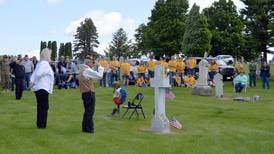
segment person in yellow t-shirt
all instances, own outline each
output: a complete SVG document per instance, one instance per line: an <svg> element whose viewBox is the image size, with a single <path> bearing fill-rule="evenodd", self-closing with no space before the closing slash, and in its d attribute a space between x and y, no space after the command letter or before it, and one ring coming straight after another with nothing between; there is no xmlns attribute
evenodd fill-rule
<svg viewBox="0 0 274 154"><path fill-rule="evenodd" d="M169 71L168 73L170 81L171 86L174 86L175 84L175 80L174 79L176 71L176 64L177 66L176 60L174 56L172 56L168 63L168 67Z"/></svg>
<svg viewBox="0 0 274 154"><path fill-rule="evenodd" d="M149 61L147 63L148 74L149 78L154 78L154 73L155 61L153 60L153 56L151 56Z"/></svg>
<svg viewBox="0 0 274 154"><path fill-rule="evenodd" d="M209 72L208 73L210 82L211 81L213 81L213 79L218 70L218 65L216 61L214 59L209 65Z"/></svg>
<svg viewBox="0 0 274 154"><path fill-rule="evenodd" d="M186 62L188 70L188 74L189 72L193 77L195 74L195 68L197 64L196 58L195 60L192 56L188 58Z"/></svg>
<svg viewBox="0 0 274 154"><path fill-rule="evenodd" d="M136 86L141 87L142 87L146 86L145 81L146 80L142 77L144 76L140 77L139 77L136 82Z"/></svg>
<svg viewBox="0 0 274 154"><path fill-rule="evenodd" d="M183 82L184 75L185 69L185 64L182 58L180 57L179 56L176 62L176 72L179 73L180 78L181 76L181 81Z"/></svg>
<svg viewBox="0 0 274 154"><path fill-rule="evenodd" d="M110 61L111 76L111 83L110 84L112 85L114 81L118 81L119 75L119 71L120 67L119 64L120 66L119 62L116 57L113 57L112 61Z"/></svg>
<svg viewBox="0 0 274 154"><path fill-rule="evenodd" d="M122 78L124 82L125 86L128 86L129 82L130 68L131 67L130 64L129 64L127 59L125 59L121 64L120 68L122 76Z"/></svg>
<svg viewBox="0 0 274 154"><path fill-rule="evenodd" d="M168 63L167 63L165 58L161 57L160 58L160 64L166 68L168 67Z"/></svg>
<svg viewBox="0 0 274 154"><path fill-rule="evenodd" d="M194 88L196 84L196 81L194 77L190 74L189 74L185 77L184 82L186 86L186 87L190 88Z"/></svg>
<svg viewBox="0 0 274 154"><path fill-rule="evenodd" d="M237 74L244 73L245 71L244 72L244 68L243 64L238 61L236 61L235 68Z"/></svg>
<svg viewBox="0 0 274 154"><path fill-rule="evenodd" d="M177 72L174 78L175 80L175 86L180 87L181 87L182 81L181 74Z"/></svg>
<svg viewBox="0 0 274 154"><path fill-rule="evenodd" d="M100 81L100 87L106 87L107 77L107 72L109 65L107 59L108 58L101 58L99 61L99 63L104 69L103 77Z"/></svg>
<svg viewBox="0 0 274 154"><path fill-rule="evenodd" d="M143 61L140 61L139 65L137 67L138 78L142 77L145 78L146 68Z"/></svg>

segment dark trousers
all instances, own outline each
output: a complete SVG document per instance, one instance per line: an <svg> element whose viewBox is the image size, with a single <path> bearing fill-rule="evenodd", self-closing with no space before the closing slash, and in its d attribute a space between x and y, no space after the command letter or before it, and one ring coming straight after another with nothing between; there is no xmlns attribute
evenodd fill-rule
<svg viewBox="0 0 274 154"><path fill-rule="evenodd" d="M37 128L46 128L47 122L47 118L49 106L48 99L49 93L46 91L42 89L41 89L37 91L35 91L35 92L37 104L37 120L36 125L37 123Z"/></svg>
<svg viewBox="0 0 274 154"><path fill-rule="evenodd" d="M103 77L100 81L100 86L102 87L106 87L107 78L105 77L107 77L107 73L105 71L103 74Z"/></svg>
<svg viewBox="0 0 274 154"><path fill-rule="evenodd" d="M256 87L256 72L253 72L249 74L249 82L251 88L253 86Z"/></svg>
<svg viewBox="0 0 274 154"><path fill-rule="evenodd" d="M82 125L82 131L84 132L93 133L94 129L93 114L94 116L95 106L95 93L93 92L84 92L86 93L82 93L82 98L84 106L85 112L84 110Z"/></svg>
<svg viewBox="0 0 274 154"><path fill-rule="evenodd" d="M262 76L262 80L263 88L264 90L267 85L267 89L270 89L270 82L269 77L265 76Z"/></svg>
<svg viewBox="0 0 274 154"><path fill-rule="evenodd" d="M10 82L11 86L10 84L11 91L14 91L15 81L15 77L11 77L11 84Z"/></svg>
<svg viewBox="0 0 274 154"><path fill-rule="evenodd" d="M245 85L240 83L237 83L235 86L236 93L240 93L241 92L244 87L245 89Z"/></svg>
<svg viewBox="0 0 274 154"><path fill-rule="evenodd" d="M23 88L24 84L23 85L24 81L24 78L15 78L15 82L16 88L15 93L16 99L21 99L23 92L23 90L24 86Z"/></svg>

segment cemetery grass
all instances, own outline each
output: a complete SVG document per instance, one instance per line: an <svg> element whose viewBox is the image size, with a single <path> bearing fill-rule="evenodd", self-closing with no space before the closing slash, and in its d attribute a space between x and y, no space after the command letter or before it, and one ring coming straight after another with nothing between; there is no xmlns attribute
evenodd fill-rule
<svg viewBox="0 0 274 154"><path fill-rule="evenodd" d="M106 116L111 112L113 107L112 100L112 88L97 88L96 97L95 128L95 134L86 134L81 132L81 126L83 107L78 89L66 90L59 90L55 89L54 94L50 96L50 105L47 128L43 130L36 129L36 106L35 97L32 92L25 92L22 100L16 101L12 92L4 93L0 93L0 153L59 153L127 153L131 154L138 153L206 153L210 154L215 153L262 153L266 154L274 153L274 118L273 114L274 108L274 88L267 90L261 89L261 82L258 82L256 88L248 88L247 93L237 94L241 96L248 96L259 95L261 99L260 103L245 103L233 102L232 98L237 95L233 92L231 82L225 82L225 99L221 100L210 97L191 96L191 89L183 88L173 88L172 90L176 96L175 100L166 102L166 110L168 118L175 116L183 125L183 130L178 130L172 129L172 134L153 134L149 132L143 131L149 129L152 116L153 104L153 89L147 88L128 87L129 99L133 98L137 92L143 92L145 96L143 103L146 119L138 118L135 117L130 120L121 118L121 115L113 118ZM274 82L272 77L271 84L273 88Z"/></svg>

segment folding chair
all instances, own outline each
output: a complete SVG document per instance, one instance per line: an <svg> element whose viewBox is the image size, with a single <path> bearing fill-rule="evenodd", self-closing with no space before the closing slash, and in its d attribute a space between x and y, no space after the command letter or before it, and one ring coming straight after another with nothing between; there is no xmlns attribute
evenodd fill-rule
<svg viewBox="0 0 274 154"><path fill-rule="evenodd" d="M247 80L245 84L244 91L246 94L246 91L249 86L249 76L245 74L245 75L247 78ZM233 92L236 92L236 86L235 77L233 80Z"/></svg>
<svg viewBox="0 0 274 154"><path fill-rule="evenodd" d="M143 109L141 103L144 97L144 95L142 93L138 93L134 98L132 101L133 102L128 102L128 105L127 106L123 106L123 108L126 108L126 110L124 114L123 113L123 117L125 117L129 110L133 110L129 118L130 120L131 118L136 111L137 118L138 117L139 119L139 115L138 110L141 110L142 114L145 120L145 117Z"/></svg>

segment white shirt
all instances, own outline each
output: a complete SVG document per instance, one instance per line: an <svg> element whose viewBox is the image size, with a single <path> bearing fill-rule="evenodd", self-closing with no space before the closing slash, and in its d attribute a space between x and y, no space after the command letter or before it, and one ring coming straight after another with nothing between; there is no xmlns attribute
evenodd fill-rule
<svg viewBox="0 0 274 154"><path fill-rule="evenodd" d="M94 79L102 79L104 71L104 68L100 66L98 68L98 72L93 70L92 69L88 67L83 71L83 75L85 78Z"/></svg>
<svg viewBox="0 0 274 154"><path fill-rule="evenodd" d="M120 97L121 93L120 92L121 88L117 88L119 89L116 89L113 95L113 98L118 97Z"/></svg>
<svg viewBox="0 0 274 154"><path fill-rule="evenodd" d="M54 74L51 67L47 61L41 61L37 64L36 68L32 74L31 79L30 77L30 82L34 84L33 85L31 89L34 91L37 91L41 89L45 90L49 93L52 93L53 89L54 81Z"/></svg>

